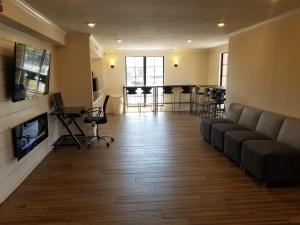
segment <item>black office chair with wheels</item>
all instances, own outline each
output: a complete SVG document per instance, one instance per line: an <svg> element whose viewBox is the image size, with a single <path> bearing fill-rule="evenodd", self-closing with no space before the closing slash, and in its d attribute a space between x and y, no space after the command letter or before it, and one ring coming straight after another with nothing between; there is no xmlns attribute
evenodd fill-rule
<svg viewBox="0 0 300 225"><path fill-rule="evenodd" d="M104 102L103 107L96 107L88 109L85 114L84 122L87 123L91 123L94 128L96 125L96 129L94 129L94 136L88 137L91 138L88 143L88 147L90 147L90 145L93 141L97 140L101 140L101 139L105 141L108 148L110 145L110 143L114 141L114 138L113 137L109 135L101 136L99 134L99 124L103 124L107 123L106 111L106 107L110 96L108 94L105 98Z"/></svg>

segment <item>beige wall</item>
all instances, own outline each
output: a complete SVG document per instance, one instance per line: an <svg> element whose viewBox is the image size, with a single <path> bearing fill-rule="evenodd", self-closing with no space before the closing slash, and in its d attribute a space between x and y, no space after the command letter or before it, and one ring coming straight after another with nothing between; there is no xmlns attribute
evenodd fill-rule
<svg viewBox="0 0 300 225"><path fill-rule="evenodd" d="M300 13L286 17L230 37L229 46L229 63L228 86L228 96L229 102L238 102L268 110L300 118L300 96L299 92L300 76Z"/></svg>
<svg viewBox="0 0 300 225"><path fill-rule="evenodd" d="M219 85L220 83L220 69L221 53L228 52L228 44L227 44L225 45L224 45L209 49L209 53L208 74L208 84L211 85Z"/></svg>
<svg viewBox="0 0 300 225"><path fill-rule="evenodd" d="M104 53L103 64L103 71L104 89L107 94L116 95L122 95L122 88L126 83L125 76L125 56L164 56L165 64L165 84L206 84L207 82L208 66L207 68L208 60L208 50L196 50L194 51L177 51L165 52L161 51L153 52L130 52L108 53ZM115 64L115 69L110 68L111 61ZM178 62L178 67L174 67L174 62Z"/></svg>
<svg viewBox="0 0 300 225"><path fill-rule="evenodd" d="M0 203L20 184L51 150L51 145L58 136L59 134L60 126L56 118L49 116L49 137L18 162L14 157L11 134L11 128L42 113L50 111L49 100L49 96L40 96L35 98L14 103L10 99L10 93L5 91L10 85L9 79L5 78L12 76L12 66L14 51L14 41L31 45L32 46L52 50L52 46L36 38L2 24L0 24L0 94L0 121ZM50 92L57 91L58 89L56 73L56 68L51 65L50 86ZM51 55L53 60L56 56L55 55Z"/></svg>
<svg viewBox="0 0 300 225"><path fill-rule="evenodd" d="M57 59L56 63L58 70L59 78L59 83L65 105L72 106L84 106L88 108L92 107L93 100L92 97L92 86L91 71L90 54L90 50L89 41L90 35L86 34L68 34L66 40L66 46L62 46L56 47L56 51Z"/></svg>

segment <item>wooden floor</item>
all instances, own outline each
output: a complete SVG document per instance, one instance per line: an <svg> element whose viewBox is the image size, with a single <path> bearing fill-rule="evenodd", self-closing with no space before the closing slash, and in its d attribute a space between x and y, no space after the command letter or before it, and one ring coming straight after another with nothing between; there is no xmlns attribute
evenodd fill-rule
<svg viewBox="0 0 300 225"><path fill-rule="evenodd" d="M95 143L91 149L73 150L59 150L50 154L0 208L0 225L7 225L156 225L160 224L171 225L215 225L262 224L277 225L300 224L300 187L288 187L266 188L260 185L251 177L246 175L236 166L202 140L199 130L199 119L189 114L160 114L156 116L152 114L132 114L124 116L110 116L108 124L102 127L103 132L113 134L116 142L108 149L104 144Z"/></svg>

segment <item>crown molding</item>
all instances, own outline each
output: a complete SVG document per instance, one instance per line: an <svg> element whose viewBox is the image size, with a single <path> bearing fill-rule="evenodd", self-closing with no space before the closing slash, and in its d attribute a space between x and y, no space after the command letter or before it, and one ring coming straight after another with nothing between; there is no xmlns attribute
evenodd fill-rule
<svg viewBox="0 0 300 225"><path fill-rule="evenodd" d="M283 14L279 15L275 17L264 21L248 27L244 28L241 29L233 32L229 34L229 37L235 36L252 30L257 28L261 27L277 22L277 21L291 16L296 15L300 13L300 7L293 10L287 12Z"/></svg>
<svg viewBox="0 0 300 225"><path fill-rule="evenodd" d="M52 27L58 30L62 35L66 35L67 33L67 32L57 25L44 15L35 9L27 3L22 0L10 0L10 2L11 2L18 7L28 14L29 14L33 17L41 22L46 23L47 25Z"/></svg>

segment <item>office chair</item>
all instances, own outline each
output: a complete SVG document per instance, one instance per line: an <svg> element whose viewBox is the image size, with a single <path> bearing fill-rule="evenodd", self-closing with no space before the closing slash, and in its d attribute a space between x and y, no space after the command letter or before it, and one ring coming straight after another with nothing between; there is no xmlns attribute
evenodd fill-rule
<svg viewBox="0 0 300 225"><path fill-rule="evenodd" d="M99 124L103 124L107 123L106 110L107 103L109 99L110 95L106 95L104 102L103 107L96 107L88 109L85 114L84 122L87 123L91 123L93 128L94 127L96 126L96 129L94 129L94 136L88 138L91 138L88 143L88 147L90 147L90 145L93 141L98 140L104 140L106 143L107 147L109 147L111 142L114 142L114 138L113 137L108 135L104 136L100 136L99 133ZM110 141L107 139L108 137L110 140Z"/></svg>

